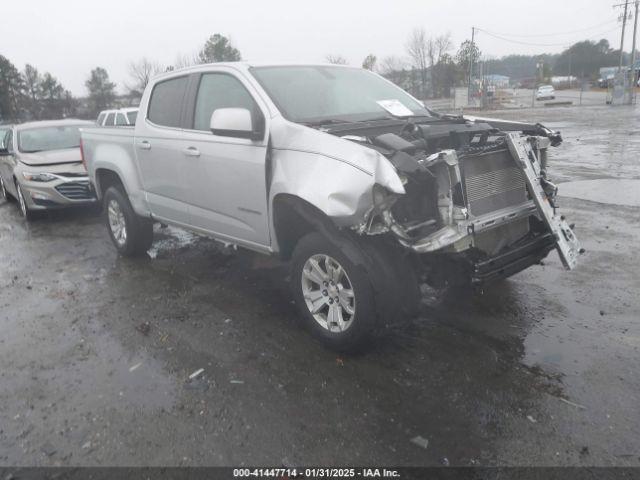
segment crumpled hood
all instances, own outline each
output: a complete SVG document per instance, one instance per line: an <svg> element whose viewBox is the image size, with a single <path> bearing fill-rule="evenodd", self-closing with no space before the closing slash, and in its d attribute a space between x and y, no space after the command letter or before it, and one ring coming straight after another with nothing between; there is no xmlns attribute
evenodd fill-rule
<svg viewBox="0 0 640 480"><path fill-rule="evenodd" d="M82 162L79 148L71 148L69 149L44 151L32 153L19 153L19 160L20 162L30 166L39 166L61 164L78 163Z"/></svg>
<svg viewBox="0 0 640 480"><path fill-rule="evenodd" d="M272 126L272 147L277 149L299 151L319 154L348 164L374 177L376 182L395 193L404 194L405 190L394 166L380 153L372 149L313 128L287 121L281 117L276 117Z"/></svg>

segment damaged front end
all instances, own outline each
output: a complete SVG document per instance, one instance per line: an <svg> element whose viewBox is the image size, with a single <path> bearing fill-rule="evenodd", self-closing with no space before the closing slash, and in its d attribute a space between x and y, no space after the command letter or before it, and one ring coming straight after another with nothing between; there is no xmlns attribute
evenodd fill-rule
<svg viewBox="0 0 640 480"><path fill-rule="evenodd" d="M563 217L555 216L555 197L557 189L546 177L546 154L548 147L558 145L561 141L559 134L537 125L479 119L473 121L460 117L439 117L422 123L408 121L400 125L362 127L357 131L330 132L376 150L393 164L404 186L405 194L394 193L377 184L372 191L373 201L362 222L352 227L358 235L391 235L406 249L416 255L427 281L433 284L471 283L480 284L512 275L542 260L552 249L557 248L566 269L574 268L580 248L575 236Z"/></svg>

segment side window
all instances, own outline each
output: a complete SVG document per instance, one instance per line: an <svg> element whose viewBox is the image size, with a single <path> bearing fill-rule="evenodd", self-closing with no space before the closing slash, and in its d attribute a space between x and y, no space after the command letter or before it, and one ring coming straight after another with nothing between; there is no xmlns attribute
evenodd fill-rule
<svg viewBox="0 0 640 480"><path fill-rule="evenodd" d="M198 130L209 131L210 127L210 120L214 110L221 108L243 108L251 110L255 125L263 121L262 114L252 96L238 79L229 74L217 73L211 73L202 75L199 86L196 100L193 129Z"/></svg>
<svg viewBox="0 0 640 480"><path fill-rule="evenodd" d="M107 116L105 123L105 126L113 126L114 124L115 113L109 113Z"/></svg>
<svg viewBox="0 0 640 480"><path fill-rule="evenodd" d="M188 82L188 76L170 79L156 84L152 92L148 110L148 119L156 125L171 127L180 127L182 107L185 93Z"/></svg>
<svg viewBox="0 0 640 480"><path fill-rule="evenodd" d="M124 126L128 125L124 114L122 113L117 113L116 118L116 126Z"/></svg>
<svg viewBox="0 0 640 480"><path fill-rule="evenodd" d="M13 152L13 144L12 146L13 133L11 129L7 129L9 130L3 131L0 130L0 143L2 143L2 148L6 148L9 152Z"/></svg>
<svg viewBox="0 0 640 480"><path fill-rule="evenodd" d="M138 112L136 111L131 111L126 113L130 125L135 125L137 117Z"/></svg>
<svg viewBox="0 0 640 480"><path fill-rule="evenodd" d="M96 123L98 124L96 125L102 126L106 115L105 113L101 113L98 117Z"/></svg>

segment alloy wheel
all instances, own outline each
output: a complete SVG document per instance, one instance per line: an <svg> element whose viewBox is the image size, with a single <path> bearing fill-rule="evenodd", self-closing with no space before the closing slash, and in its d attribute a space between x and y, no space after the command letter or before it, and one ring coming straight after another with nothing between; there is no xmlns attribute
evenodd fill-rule
<svg viewBox="0 0 640 480"><path fill-rule="evenodd" d="M113 199L109 203L107 208L109 225L112 234L118 246L123 247L127 240L127 227L124 215L119 203Z"/></svg>
<svg viewBox="0 0 640 480"><path fill-rule="evenodd" d="M340 333L348 329L352 324L355 316L356 302L353 286L345 270L336 259L324 254L316 254L307 259L302 269L301 282L303 296L310 313L316 321L325 329L331 332Z"/></svg>

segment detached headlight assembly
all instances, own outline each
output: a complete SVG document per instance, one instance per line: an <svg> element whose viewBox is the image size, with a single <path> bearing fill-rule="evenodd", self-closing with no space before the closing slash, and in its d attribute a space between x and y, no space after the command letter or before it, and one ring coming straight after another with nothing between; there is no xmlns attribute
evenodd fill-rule
<svg viewBox="0 0 640 480"><path fill-rule="evenodd" d="M22 172L23 177L28 181L37 182L49 182L55 180L57 176L47 173L38 173Z"/></svg>

